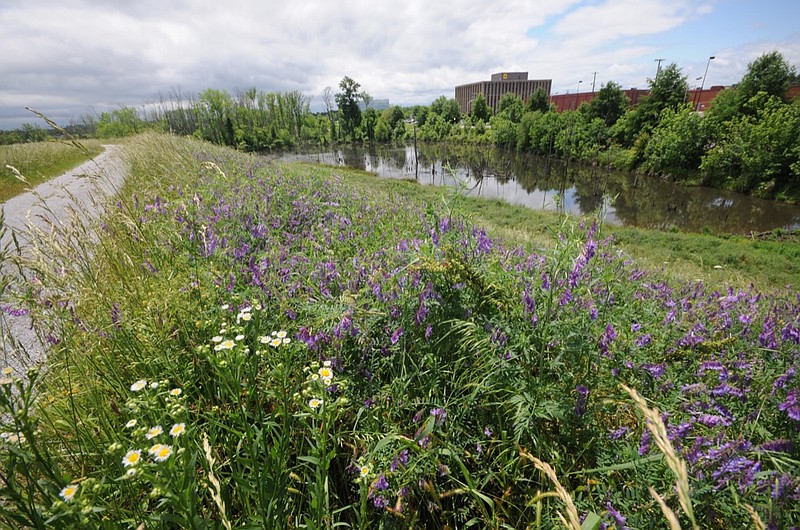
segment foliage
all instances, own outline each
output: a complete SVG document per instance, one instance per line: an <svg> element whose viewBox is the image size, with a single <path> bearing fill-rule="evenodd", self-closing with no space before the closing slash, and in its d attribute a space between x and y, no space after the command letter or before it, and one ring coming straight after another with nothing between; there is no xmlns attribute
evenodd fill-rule
<svg viewBox="0 0 800 530"><path fill-rule="evenodd" d="M519 123L524 113L524 106L522 100L518 95L511 93L506 93L500 98L498 106L498 116L501 116L507 119L513 123Z"/></svg>
<svg viewBox="0 0 800 530"><path fill-rule="evenodd" d="M657 126L654 130L644 151L644 157L643 168L654 173L687 172L697 168L700 164L701 158L706 151L708 140L708 136L704 127L703 119L688 104L675 111L668 108L664 110Z"/></svg>
<svg viewBox="0 0 800 530"><path fill-rule="evenodd" d="M608 82L600 89L595 97L586 105L581 107L588 115L591 119L598 118L602 119L608 128L613 126L629 107L629 101L619 84L612 82Z"/></svg>
<svg viewBox="0 0 800 530"><path fill-rule="evenodd" d="M471 120L473 124L477 124L478 122L487 123L492 115L492 111L482 93L477 94L472 102L470 114Z"/></svg>
<svg viewBox="0 0 800 530"><path fill-rule="evenodd" d="M550 110L550 102L547 93L543 89L539 88L530 96L525 106L525 112L533 112L537 111L546 112Z"/></svg>
<svg viewBox="0 0 800 530"><path fill-rule="evenodd" d="M461 197L455 192L426 205L402 194L373 194L350 184L338 169L270 165L261 159L169 137L145 136L128 146L133 174L95 235L62 226L63 241L83 241L76 249L37 238L25 263L36 276L36 289L21 281L17 299L6 293L5 311L27 310L37 329L51 334L50 369L29 376L5 370L0 384L3 412L8 419L0 459L1 518L8 526L113 528L143 524L153 528L307 527L312 528L554 528L566 517L571 528L647 527L673 511L683 524L711 528L745 527L754 516L777 529L800 524L797 372L800 355L800 312L796 289L768 293L665 280L624 258L598 221L561 218L546 249L508 245L461 215Z"/></svg>
<svg viewBox="0 0 800 530"><path fill-rule="evenodd" d="M339 117L341 123L343 138L348 139L355 140L356 131L361 122L361 111L359 105L359 101L363 99L363 94L359 92L360 84L346 75L339 83L340 92L335 95L335 99L337 104Z"/></svg>
<svg viewBox="0 0 800 530"><path fill-rule="evenodd" d="M744 108L747 102L760 92L764 92L768 95L776 97L785 101L787 91L791 82L797 79L797 73L795 67L789 64L783 56L778 51L772 51L761 56L748 64L748 70L736 87L736 91L739 97L740 107Z"/></svg>
<svg viewBox="0 0 800 530"><path fill-rule="evenodd" d="M754 116L742 115L724 123L722 133L717 142L702 159L701 167L712 181L728 180L732 188L744 192L755 192L760 195L771 196L777 191L795 185L800 174L798 163L800 155L800 102L796 100L790 105L784 104L777 98L762 92L753 97L746 105L759 109Z"/></svg>
<svg viewBox="0 0 800 530"><path fill-rule="evenodd" d="M135 108L124 106L113 111L101 113L96 124L96 132L98 137L102 139L128 137L143 132L147 127L146 123L138 114Z"/></svg>

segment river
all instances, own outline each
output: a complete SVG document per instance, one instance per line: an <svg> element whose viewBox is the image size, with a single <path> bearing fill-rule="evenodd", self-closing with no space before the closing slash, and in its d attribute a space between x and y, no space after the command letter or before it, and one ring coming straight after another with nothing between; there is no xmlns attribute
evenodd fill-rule
<svg viewBox="0 0 800 530"><path fill-rule="evenodd" d="M773 201L708 187L688 187L660 178L610 170L601 163L593 165L544 158L502 150L486 146L449 146L421 144L416 155L414 146L348 146L324 152L305 152L285 153L280 160L309 162L349 167L373 172L382 177L416 180L421 183L439 186L462 186L468 195L499 199L534 209L555 210L560 208L569 213L581 215L600 212L607 222L623 225L694 232L705 231L746 234L776 229L793 230L800 229L800 206Z"/></svg>

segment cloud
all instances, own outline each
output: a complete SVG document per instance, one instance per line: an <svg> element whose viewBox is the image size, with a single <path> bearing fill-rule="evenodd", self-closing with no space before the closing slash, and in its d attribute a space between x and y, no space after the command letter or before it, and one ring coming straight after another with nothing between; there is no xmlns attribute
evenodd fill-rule
<svg viewBox="0 0 800 530"><path fill-rule="evenodd" d="M491 73L506 70L529 71L531 78L553 78L554 91L568 89L582 79L586 88L596 70L599 83L612 79L625 86L645 87L647 77L653 75L653 58L669 56L658 36L667 35L693 20L715 23L724 4L683 0L500 0L490 3L480 0L424 2L420 0L296 0L292 2L269 0L197 0L113 2L102 0L7 0L0 5L0 24L5 33L0 45L0 127L16 126L32 119L22 107L37 106L61 120L75 119L92 108L100 112L121 105L139 106L179 87L185 93L196 93L207 88L230 89L254 87L264 91L297 90L313 98L318 109L323 88L336 87L343 76L350 76L375 98L387 98L397 104L428 104L441 94L452 98L454 86L488 78ZM795 48L800 37L788 35L780 45Z"/></svg>

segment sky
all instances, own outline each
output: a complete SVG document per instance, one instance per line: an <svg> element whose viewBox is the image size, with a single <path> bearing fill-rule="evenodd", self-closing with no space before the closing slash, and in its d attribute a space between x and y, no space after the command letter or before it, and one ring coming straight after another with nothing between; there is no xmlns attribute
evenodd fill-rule
<svg viewBox="0 0 800 530"><path fill-rule="evenodd" d="M552 94L598 89L611 80L626 88L646 88L658 69L675 62L692 87L705 72L704 86L737 84L753 59L775 50L800 71L800 1L790 0L283 0L0 0L0 129L13 129L25 123L47 126L24 107L36 109L63 125L80 122L82 117L127 106L145 110L156 101L179 94L195 95L210 88L235 92L253 87L264 92L298 91L310 98L312 110L322 110L322 92L329 86L335 95L342 77L350 76L373 98L400 105L428 105L439 96L454 97L454 86L488 79L493 73L525 71L531 79L552 79Z"/></svg>

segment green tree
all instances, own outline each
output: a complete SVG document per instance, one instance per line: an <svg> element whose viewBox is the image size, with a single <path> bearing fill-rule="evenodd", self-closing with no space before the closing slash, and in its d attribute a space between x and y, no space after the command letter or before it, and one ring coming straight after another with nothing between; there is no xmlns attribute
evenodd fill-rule
<svg viewBox="0 0 800 530"><path fill-rule="evenodd" d="M755 115L743 114L725 123L721 134L712 148L703 156L701 167L711 184L724 186L739 191L769 197L779 196L789 190L796 192L800 186L800 99L796 99L792 104L786 104L778 97L759 92L745 105L758 110Z"/></svg>
<svg viewBox="0 0 800 530"><path fill-rule="evenodd" d="M440 96L430 105L430 112L439 115L446 123L451 124L458 123L461 118L461 113L457 101L452 98L447 98L444 96Z"/></svg>
<svg viewBox="0 0 800 530"><path fill-rule="evenodd" d="M525 112L533 112L537 111L546 112L550 110L550 105L549 98L545 91L540 88L535 91L529 98L525 106Z"/></svg>
<svg viewBox="0 0 800 530"><path fill-rule="evenodd" d="M337 104L343 137L354 140L356 132L361 122L361 111L359 105L359 101L363 99L363 94L359 92L360 84L346 75L339 83L340 93L335 94L335 99Z"/></svg>
<svg viewBox="0 0 800 530"><path fill-rule="evenodd" d="M97 123L97 134L99 138L116 138L130 136L138 133L144 130L145 124L138 115L135 108L124 106L113 111L101 113Z"/></svg>
<svg viewBox="0 0 800 530"><path fill-rule="evenodd" d="M506 93L501 96L498 106L498 116L501 116L507 119L514 124L519 123L524 113L524 106L522 100L518 95L511 93Z"/></svg>
<svg viewBox="0 0 800 530"><path fill-rule="evenodd" d="M786 101L786 93L792 81L796 78L797 74L795 67L789 64L779 52L774 51L765 54L748 64L748 70L736 88L741 108L759 92L763 92Z"/></svg>
<svg viewBox="0 0 800 530"><path fill-rule="evenodd" d="M472 119L473 123L481 122L485 123L488 122L492 114L491 108L489 107L483 94L477 94L472 103L471 111L470 115Z"/></svg>
<svg viewBox="0 0 800 530"><path fill-rule="evenodd" d="M364 139L370 142L375 142L375 129L378 122L378 114L373 108L369 107L363 113L360 127L363 133Z"/></svg>
<svg viewBox="0 0 800 530"><path fill-rule="evenodd" d="M708 138L704 123L704 118L689 106L683 106L677 111L670 108L665 109L657 127L653 131L644 151L644 159L643 166L652 173L667 174L684 174L699 167L701 158L705 151Z"/></svg>
<svg viewBox="0 0 800 530"><path fill-rule="evenodd" d="M629 100L619 84L612 82L608 82L600 89L595 97L586 105L581 107L588 113L590 119L599 118L603 120L607 127L611 127L625 112L629 107Z"/></svg>
<svg viewBox="0 0 800 530"><path fill-rule="evenodd" d="M199 128L197 134L203 139L222 145L234 145L235 135L233 122L234 102L230 95L225 91L213 89L207 89L199 94L196 108L197 118Z"/></svg>
<svg viewBox="0 0 800 530"><path fill-rule="evenodd" d="M630 147L637 143L642 150L646 144L646 140L657 125L664 110L669 109L676 111L683 104L688 86L686 78L675 63L672 63L662 70L656 78L649 80L650 88L650 94L637 106L618 119L614 130L616 139L625 147Z"/></svg>

